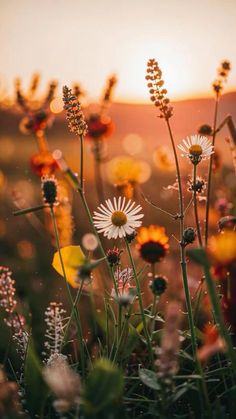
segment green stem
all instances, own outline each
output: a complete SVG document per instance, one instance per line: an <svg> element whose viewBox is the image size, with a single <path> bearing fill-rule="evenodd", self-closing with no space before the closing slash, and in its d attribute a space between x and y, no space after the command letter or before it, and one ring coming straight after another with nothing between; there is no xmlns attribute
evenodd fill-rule
<svg viewBox="0 0 236 419"><path fill-rule="evenodd" d="M202 241L200 227L199 219L198 215L197 200L196 181L197 164L193 164L193 198L194 210L195 218L197 233L198 238L199 246L202 247Z"/></svg>
<svg viewBox="0 0 236 419"><path fill-rule="evenodd" d="M83 177L84 167L84 156L83 145L84 139L83 135L80 135L80 185L82 192L84 189L84 181Z"/></svg>
<svg viewBox="0 0 236 419"><path fill-rule="evenodd" d="M185 247L182 242L182 240L184 229L184 211L183 196L179 163L174 140L169 120L170 119L166 119L166 121L170 137L173 150L176 168L177 173L177 177L179 192L179 208L180 212L179 216L180 222L180 254L181 260L180 262L181 266L183 283L188 314L188 319L191 336L192 347L194 360L195 360L198 373L201 375L202 379L199 385L200 394L200 398L202 398L202 392L204 398L205 404L209 414L210 414L210 406L205 382L201 365L197 357L197 344L192 308L191 303L191 299L188 285L187 272L186 256L185 251Z"/></svg>
<svg viewBox="0 0 236 419"><path fill-rule="evenodd" d="M132 255L128 241L125 239L126 246L129 257L133 271L136 286L138 299L139 301L140 310L143 326L144 332L146 339L147 346L152 366L154 365L154 359L153 354L150 337L148 331L145 315L144 310L141 292L139 281L137 273Z"/></svg>
<svg viewBox="0 0 236 419"><path fill-rule="evenodd" d="M64 338L62 343L62 347L63 347L67 344L68 338L69 329L72 321L75 316L75 311L76 307L80 300L80 298L82 294L83 286L84 282L82 279L79 290L77 292L75 300L74 300L72 309L70 317L67 323L64 335Z"/></svg>
<svg viewBox="0 0 236 419"><path fill-rule="evenodd" d="M211 190L212 172L213 160L213 156L215 155L211 154L210 158L208 174L207 187L207 195L206 206L205 227L205 246L207 245L209 229L209 216L210 204ZM216 129L218 110L219 99L219 95L217 92L216 96L215 109L214 114L213 131L212 142L212 146L216 145L215 144L216 134L217 134Z"/></svg>
<svg viewBox="0 0 236 419"><path fill-rule="evenodd" d="M54 230L57 249L59 254L59 257L63 274L65 281L69 298L72 308L73 315L75 315L78 334L80 345L80 351L81 367L83 378L85 375L85 368L84 349L84 345L82 332L80 316L76 306L74 306L74 303L69 284L68 282L64 264L61 252L61 250L57 225L54 212L53 206L50 206L50 210L53 223Z"/></svg>

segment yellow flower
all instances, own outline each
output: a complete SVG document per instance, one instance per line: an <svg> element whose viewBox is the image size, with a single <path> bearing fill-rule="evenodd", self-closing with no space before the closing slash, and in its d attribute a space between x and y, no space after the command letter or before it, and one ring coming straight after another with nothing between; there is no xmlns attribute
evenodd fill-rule
<svg viewBox="0 0 236 419"><path fill-rule="evenodd" d="M175 168L173 157L170 150L167 146L158 146L154 151L153 155L153 159L155 166L156 164L157 169L164 171L173 171Z"/></svg>
<svg viewBox="0 0 236 419"><path fill-rule="evenodd" d="M67 280L72 287L77 288L81 285L78 280L78 275L81 267L86 263L86 258L80 247L81 246L76 246L70 245L60 249L62 258L64 265ZM54 255L52 265L57 272L64 277L59 254L58 250Z"/></svg>
<svg viewBox="0 0 236 419"><path fill-rule="evenodd" d="M136 160L130 157L124 156L120 156L114 158L108 163L107 172L110 183L120 186L126 185L128 183L134 185L138 183L142 183L146 182L149 178L151 173L150 166L145 162L140 160Z"/></svg>
<svg viewBox="0 0 236 419"><path fill-rule="evenodd" d="M225 231L221 233L211 237L209 241L209 243L208 247L210 255L213 259L214 261L220 265L229 265L234 262L236 261L236 231Z"/></svg>

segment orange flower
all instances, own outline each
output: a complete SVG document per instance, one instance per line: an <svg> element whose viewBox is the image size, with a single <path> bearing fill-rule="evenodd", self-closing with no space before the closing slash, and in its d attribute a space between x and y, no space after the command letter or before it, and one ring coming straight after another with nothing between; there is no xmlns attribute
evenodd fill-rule
<svg viewBox="0 0 236 419"><path fill-rule="evenodd" d="M141 257L147 262L152 264L158 262L164 258L169 248L168 240L169 240L165 232L164 227L157 226L153 225L148 226L150 227L142 227L139 231L137 237L137 248L139 252Z"/></svg>
<svg viewBox="0 0 236 419"><path fill-rule="evenodd" d="M236 262L236 231L226 230L226 231L211 237L209 241L208 249L210 256L213 260L214 264L218 266L228 266Z"/></svg>
<svg viewBox="0 0 236 419"><path fill-rule="evenodd" d="M206 361L217 352L224 352L225 350L225 343L221 336L219 334L217 329L215 325L209 324L205 326L203 333L203 339L204 343L203 345L198 351L197 355L199 360L204 362Z"/></svg>

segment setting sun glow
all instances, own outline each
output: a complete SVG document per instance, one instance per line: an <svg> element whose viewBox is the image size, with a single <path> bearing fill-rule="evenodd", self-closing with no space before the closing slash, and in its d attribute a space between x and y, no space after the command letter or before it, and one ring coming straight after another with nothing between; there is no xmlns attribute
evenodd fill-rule
<svg viewBox="0 0 236 419"><path fill-rule="evenodd" d="M71 0L65 4L64 0L36 2L29 0L1 0L1 24L0 28L2 61L0 79L2 84L7 85L8 89L12 88L12 82L18 75L26 85L33 71L38 71L42 74L43 80L58 79L61 85L79 81L92 99L97 99L107 75L115 72L119 79L115 100L129 102L144 102L149 100L145 80L146 61L150 58L156 58L161 65L169 94L172 99L183 99L187 97L208 96L210 92L210 86L215 76L215 68L222 59L229 59L235 66L236 44L232 42L236 35L236 4L234 0L223 1L219 0L191 1L174 0L170 2L155 0L131 0L127 1L101 0L98 6L97 2ZM236 88L236 81L229 78L228 91Z"/></svg>

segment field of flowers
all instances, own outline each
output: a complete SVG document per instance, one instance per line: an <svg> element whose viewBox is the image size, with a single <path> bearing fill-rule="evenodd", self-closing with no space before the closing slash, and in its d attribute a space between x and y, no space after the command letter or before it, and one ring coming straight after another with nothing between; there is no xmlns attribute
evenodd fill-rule
<svg viewBox="0 0 236 419"><path fill-rule="evenodd" d="M141 137L136 134L126 136L125 153L117 145L110 157L115 125L111 117L112 101L117 79L114 74L108 78L100 100L96 105L88 103L83 89L78 83L57 93L57 82L51 82L43 96L39 91L40 76L34 74L26 91L19 79L15 83L15 98L0 97L0 106L10 127L12 121L19 121L19 133L13 138L0 136L1 154L0 187L1 200L0 225L1 264L0 269L0 418L95 418L99 419L142 418L236 418L236 285L236 214L235 210L236 130L233 118L229 113L219 119L222 93L231 68L230 62L225 60L220 63L212 88L214 100L213 121L205 121L184 139L175 136L175 109L170 103L159 63L154 58L147 62L146 83L155 112L154 117L160 118L169 138L168 142L155 147L151 157L148 148L142 153ZM218 137L225 127L228 134L224 144L231 160L225 165L217 148ZM57 118L64 127L57 130L58 139L51 141L50 133ZM63 129L72 137L65 145ZM150 160L158 172L152 173Z"/></svg>

